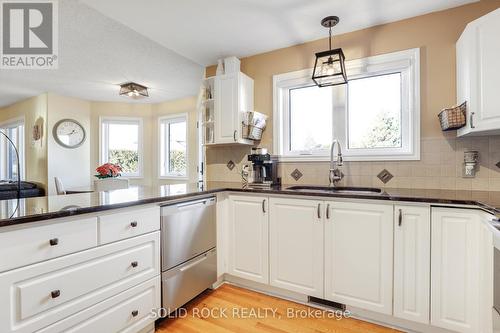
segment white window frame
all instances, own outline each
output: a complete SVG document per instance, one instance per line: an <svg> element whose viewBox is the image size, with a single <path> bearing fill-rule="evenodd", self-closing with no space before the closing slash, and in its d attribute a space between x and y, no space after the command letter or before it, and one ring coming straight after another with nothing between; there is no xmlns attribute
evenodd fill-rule
<svg viewBox="0 0 500 333"><path fill-rule="evenodd" d="M333 138L339 139L342 145L342 151L346 161L375 161L420 160L420 48L411 49L349 61L346 62L346 69L349 79L355 79L397 73L401 73L402 94L401 98L402 110L401 126L402 140L402 148L347 149L347 141L348 120L347 113L347 93L348 85L337 86L334 90L333 117ZM289 93L291 89L315 85L311 78L313 69L302 70L273 76L273 150L281 161L288 162L329 161L329 150L325 150L310 152L291 152L285 147L289 147Z"/></svg>
<svg viewBox="0 0 500 333"><path fill-rule="evenodd" d="M23 127L23 131L16 142L15 140L14 142L18 151L19 156L20 170L20 176L21 180L25 180L26 159L25 161L26 132L25 117L18 117L16 118L10 119L0 123L0 130L3 131L6 129L16 128L22 125ZM1 170L0 179L4 180L7 176L7 161L5 155L5 151L11 146L7 139L2 135L0 139L1 146L0 149L1 154L0 158Z"/></svg>
<svg viewBox="0 0 500 333"><path fill-rule="evenodd" d="M159 140L158 145L158 154L159 158L158 163L158 178L160 179L189 180L189 117L188 113L178 113L159 117L158 120L158 136ZM162 123L166 122L171 123L177 122L182 119L186 122L186 175L168 174L162 174L164 167L163 163L168 163L164 160L166 159L165 154L166 150L164 146L165 143L162 134Z"/></svg>
<svg viewBox="0 0 500 333"><path fill-rule="evenodd" d="M139 157L138 166L139 170L135 173L126 173L122 172L122 177L133 178L143 178L144 172L144 164L143 131L143 118L137 117L99 117L99 161L100 165L108 162L109 140L107 131L103 131L103 124L107 123L120 124L130 124L139 125L138 134L138 159Z"/></svg>

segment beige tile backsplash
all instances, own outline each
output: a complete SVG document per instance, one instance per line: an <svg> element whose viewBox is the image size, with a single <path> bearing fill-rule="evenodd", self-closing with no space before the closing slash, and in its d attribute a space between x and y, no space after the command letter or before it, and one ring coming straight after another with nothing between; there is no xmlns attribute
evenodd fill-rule
<svg viewBox="0 0 500 333"><path fill-rule="evenodd" d="M361 162L345 162L343 168L345 176L342 184L349 186L372 186L386 188L446 189L451 190L481 190L500 191L500 168L495 165L500 162L500 136L491 136L487 137L459 138L426 138L421 140L421 161ZM240 173L243 165L247 163L246 156L251 149L247 147L212 147L207 150L207 180L212 181L241 181ZM284 184L299 184L326 185L328 181L329 162L301 162L299 163L279 163L279 174ZM479 150L479 168L475 178L462 178L463 153L467 150ZM383 169L387 169L394 177L385 185L376 177ZM302 172L303 177L296 181L289 175L297 168ZM231 171L225 166L231 159L237 166Z"/></svg>

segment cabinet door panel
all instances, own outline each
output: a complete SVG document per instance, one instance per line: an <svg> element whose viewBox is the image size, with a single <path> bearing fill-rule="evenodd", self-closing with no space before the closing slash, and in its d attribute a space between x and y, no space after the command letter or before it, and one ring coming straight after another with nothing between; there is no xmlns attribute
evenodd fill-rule
<svg viewBox="0 0 500 333"><path fill-rule="evenodd" d="M229 212L229 274L262 283L269 283L268 260L268 231L269 233L267 206L267 197L239 196L229 196L230 203Z"/></svg>
<svg viewBox="0 0 500 333"><path fill-rule="evenodd" d="M235 143L235 133L236 129L235 125L238 117L238 77L236 73L216 77L215 82L215 121L216 127L215 131L216 139L216 143Z"/></svg>
<svg viewBox="0 0 500 333"><path fill-rule="evenodd" d="M431 324L443 328L465 333L478 333L479 285L478 272L480 268L479 261L479 217L477 213L459 209L434 208L432 212L431 269Z"/></svg>
<svg viewBox="0 0 500 333"><path fill-rule="evenodd" d="M500 94L498 94L498 78L500 75L500 64L499 60L500 48L500 40L498 34L500 30L500 9L479 20L477 31L478 48L477 46L478 58L479 81L480 89L480 119L478 119L481 128L485 130L494 129L500 129Z"/></svg>
<svg viewBox="0 0 500 333"><path fill-rule="evenodd" d="M312 296L323 297L323 256L324 252L323 243L323 212L324 206L322 201L279 198L270 198L270 285Z"/></svg>
<svg viewBox="0 0 500 333"><path fill-rule="evenodd" d="M429 323L430 281L430 207L395 206L395 211L394 254L394 316L400 318L427 324Z"/></svg>
<svg viewBox="0 0 500 333"><path fill-rule="evenodd" d="M456 47L457 73L457 105L467 101L467 118L466 125L457 131L457 135L461 136L475 133L479 134L488 133L495 134L500 133L500 98L497 81L500 74L500 64L497 57L500 52L500 40L497 35L500 30L500 8L478 19L469 23L457 42Z"/></svg>
<svg viewBox="0 0 500 333"><path fill-rule="evenodd" d="M346 203L332 202L330 206L330 219L326 220L325 227L325 295L327 299L353 306L386 314L392 314L393 260L393 205L387 205L356 203Z"/></svg>

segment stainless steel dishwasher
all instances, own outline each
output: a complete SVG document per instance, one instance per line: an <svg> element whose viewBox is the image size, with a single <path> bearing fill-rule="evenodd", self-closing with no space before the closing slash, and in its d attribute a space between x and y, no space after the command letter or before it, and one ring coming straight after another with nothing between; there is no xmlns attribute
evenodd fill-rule
<svg viewBox="0 0 500 333"><path fill-rule="evenodd" d="M216 241L216 198L214 196L163 206L161 210L162 280L162 307L169 312L174 311L195 297L216 282L217 278Z"/></svg>

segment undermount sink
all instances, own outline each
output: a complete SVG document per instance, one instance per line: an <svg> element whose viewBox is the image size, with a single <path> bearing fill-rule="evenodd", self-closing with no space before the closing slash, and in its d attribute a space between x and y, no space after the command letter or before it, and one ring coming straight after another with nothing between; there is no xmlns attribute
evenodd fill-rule
<svg viewBox="0 0 500 333"><path fill-rule="evenodd" d="M359 187L338 187L316 186L293 186L286 189L289 190L305 192L315 192L326 193L361 194L379 194L383 191L379 188Z"/></svg>

